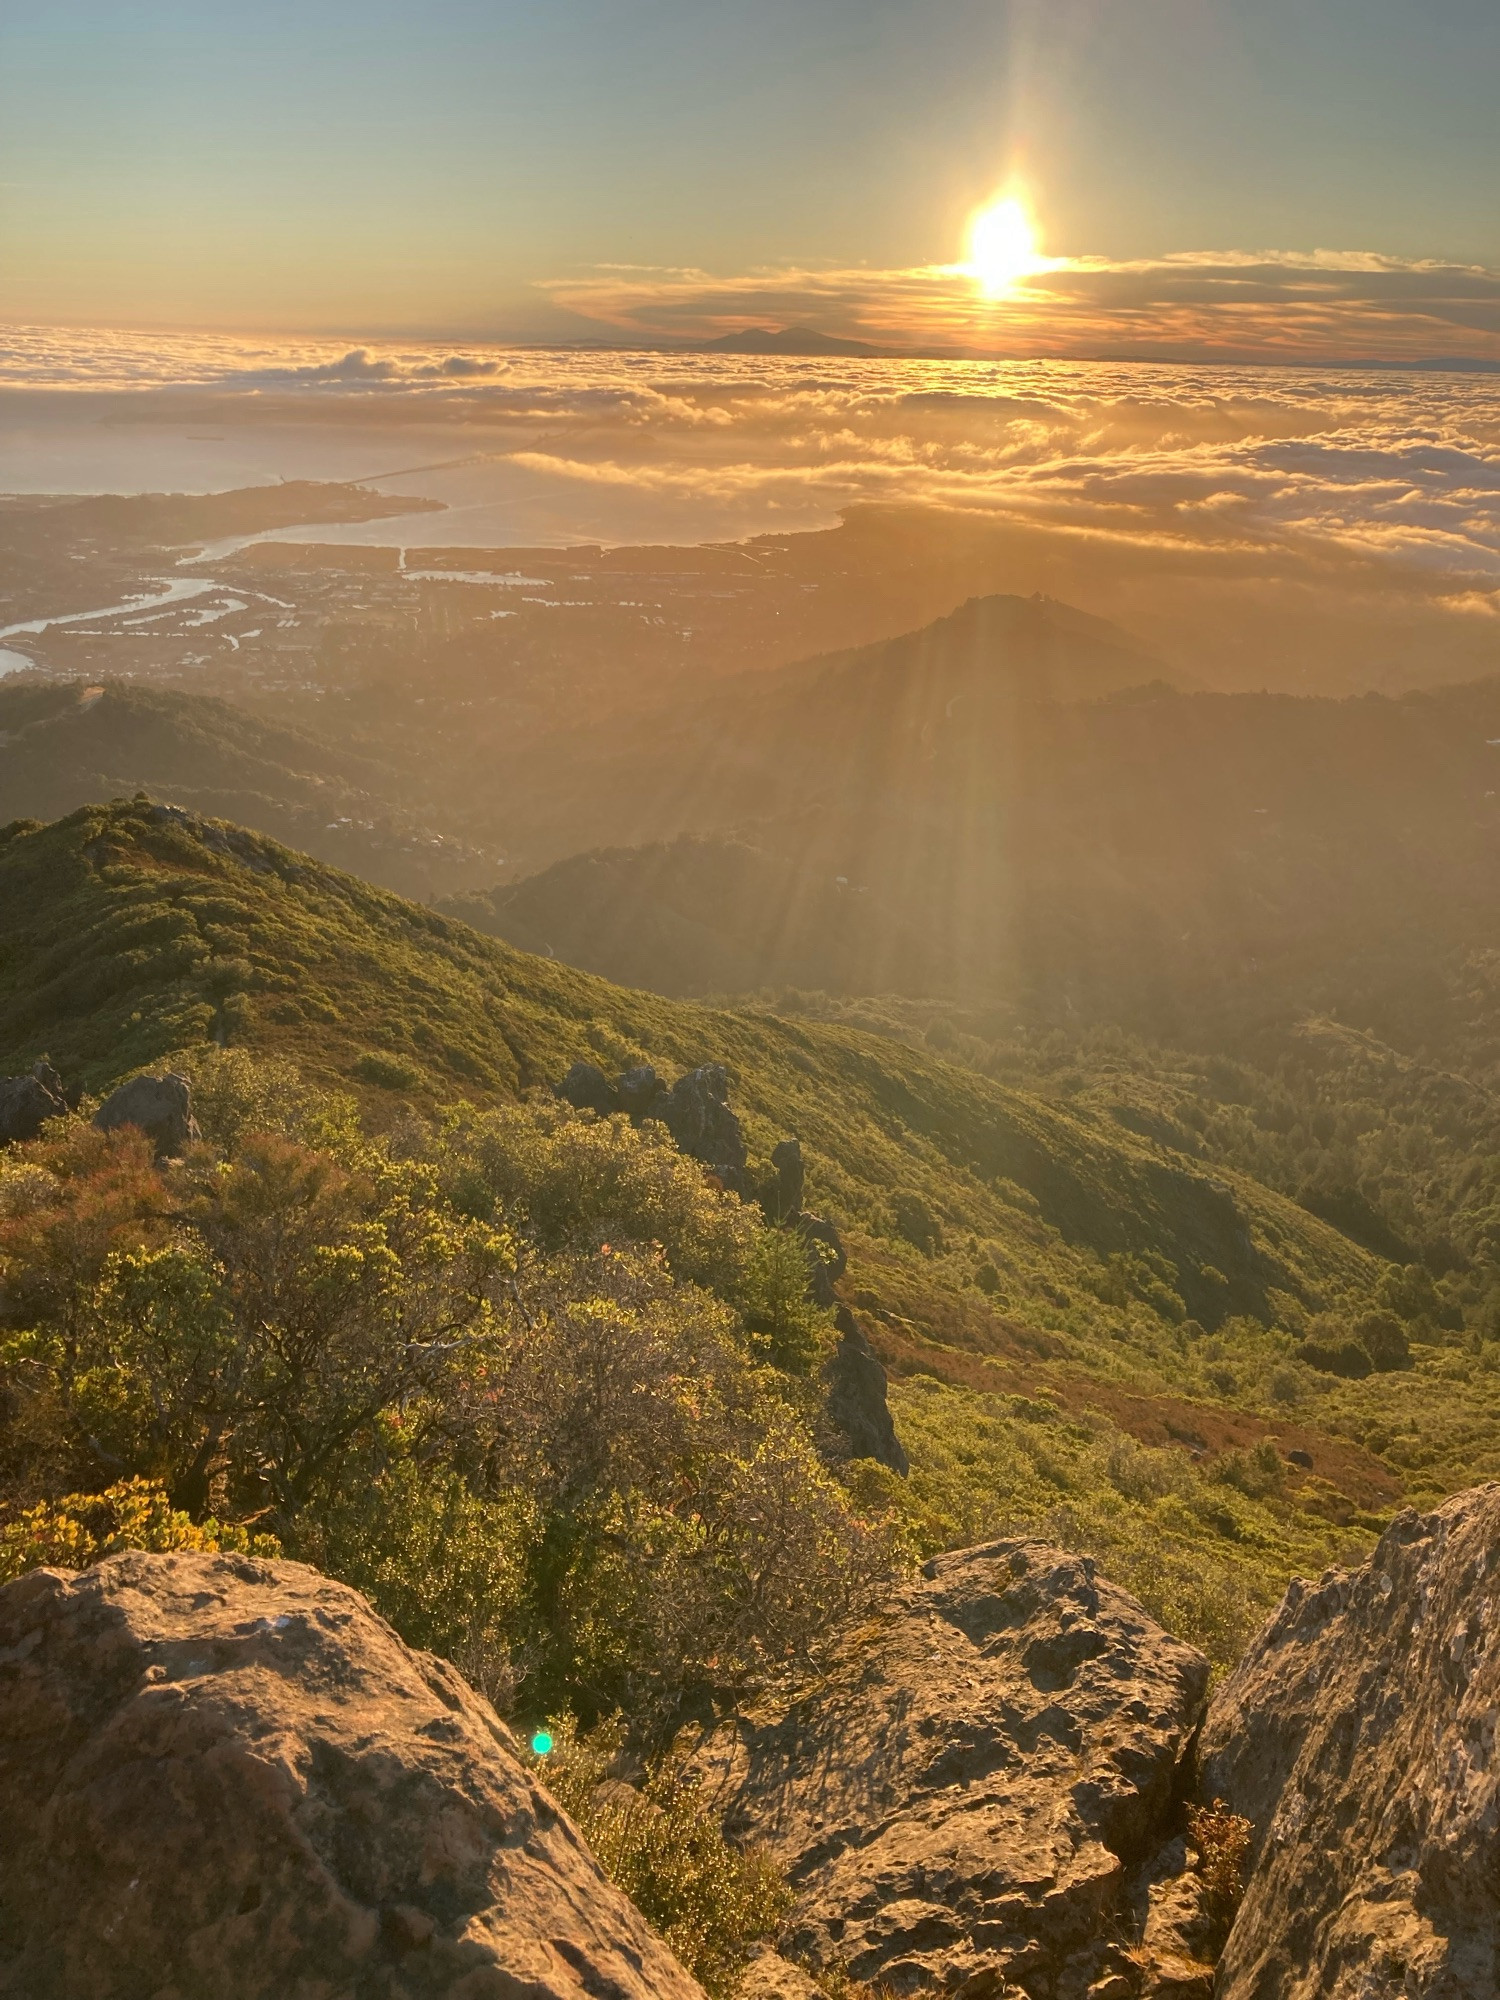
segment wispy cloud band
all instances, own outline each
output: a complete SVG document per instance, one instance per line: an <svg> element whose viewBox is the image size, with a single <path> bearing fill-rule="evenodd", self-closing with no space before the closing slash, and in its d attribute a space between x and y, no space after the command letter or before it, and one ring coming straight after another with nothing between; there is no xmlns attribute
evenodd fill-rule
<svg viewBox="0 0 1500 2000"><path fill-rule="evenodd" d="M621 337L655 340L703 340L765 326L795 326L904 351L1000 357L1210 359L1389 363L1468 360L1500 362L1500 273L1482 268L1333 251L1196 253L1128 263L1086 258L1053 261L998 300L986 298L962 267L761 270L722 278L695 270L603 269L547 285L554 302Z"/></svg>

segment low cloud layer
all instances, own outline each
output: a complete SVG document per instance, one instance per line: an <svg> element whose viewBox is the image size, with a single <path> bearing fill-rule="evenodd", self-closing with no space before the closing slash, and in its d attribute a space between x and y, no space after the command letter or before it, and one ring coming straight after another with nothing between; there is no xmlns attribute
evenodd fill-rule
<svg viewBox="0 0 1500 2000"><path fill-rule="evenodd" d="M103 422L137 463L148 435L219 430L254 478L285 471L280 440L295 439L301 476L382 478L387 490L432 495L454 511L357 531L366 538L485 542L712 539L827 525L859 505L948 510L1004 541L1007 587L1046 589L1158 636L1181 659L1254 643L1255 659L1373 658L1392 633L1392 676L1420 649L1464 672L1500 667L1500 374L1385 369L1131 362L801 359L676 352L263 342L46 331L0 336L0 409L92 439ZM54 454L49 483L70 490ZM1369 290L1381 273L1352 273Z"/></svg>

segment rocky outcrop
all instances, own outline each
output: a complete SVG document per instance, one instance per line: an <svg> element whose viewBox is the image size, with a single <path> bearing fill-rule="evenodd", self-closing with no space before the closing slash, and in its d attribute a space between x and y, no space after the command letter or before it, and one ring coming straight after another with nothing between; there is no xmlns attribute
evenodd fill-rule
<svg viewBox="0 0 1500 2000"><path fill-rule="evenodd" d="M636 1065L623 1072L616 1086L620 1108L635 1122L660 1114L660 1107L666 1095L667 1087L652 1065Z"/></svg>
<svg viewBox="0 0 1500 2000"><path fill-rule="evenodd" d="M683 1075L665 1096L658 1114L682 1152L721 1173L743 1178L747 1155L739 1119L728 1103L729 1077L721 1064L707 1064Z"/></svg>
<svg viewBox="0 0 1500 2000"><path fill-rule="evenodd" d="M175 1157L200 1136L192 1111L190 1085L185 1078L171 1073L161 1076L138 1075L120 1086L106 1099L95 1116L94 1125L105 1131L129 1125L140 1128L151 1138L159 1158Z"/></svg>
<svg viewBox="0 0 1500 2000"><path fill-rule="evenodd" d="M35 1139L48 1119L66 1114L68 1110L61 1077L44 1058L37 1062L29 1074L0 1079L0 1144L17 1143Z"/></svg>
<svg viewBox="0 0 1500 2000"><path fill-rule="evenodd" d="M1476 2000L1500 1993L1500 1771L1496 1753L1496 1717L1500 1710L1500 1484L1461 1495L1430 1514L1404 1513L1390 1526L1365 1567L1292 1588L1213 1704L1202 1744L1201 1788L1250 1820L1257 1838L1246 1893L1221 1960L1219 1994L1226 2000Z"/></svg>
<svg viewBox="0 0 1500 2000"><path fill-rule="evenodd" d="M702 2000L701 1992L602 1873L571 1823L518 1763L508 1731L450 1667L408 1649L357 1594L300 1565L218 1554L120 1555L83 1574L38 1570L0 1590L0 1993L36 2000L418 2000Z"/></svg>
<svg viewBox="0 0 1500 2000"><path fill-rule="evenodd" d="M837 1666L815 1686L720 1725L683 1747L705 1793L726 1813L729 1832L763 1839L788 1870L798 1898L780 1949L820 1966L844 1962L855 1978L995 1999L1018 1992L1055 1999L1143 1991L1130 1877L1163 1842L1208 1686L1207 1661L1163 1631L1131 1597L1097 1577L1092 1562L1036 1543L1008 1542L939 1557L899 1595L876 1629L852 1638Z"/></svg>
<svg viewBox="0 0 1500 2000"><path fill-rule="evenodd" d="M769 1948L754 1953L745 1969L736 1993L736 2000L825 2000L824 1992L808 1974Z"/></svg>
<svg viewBox="0 0 1500 2000"><path fill-rule="evenodd" d="M798 1216L802 1208L805 1183L805 1168L799 1139L789 1138L778 1143L771 1153L772 1178L761 1189L760 1201L767 1220L774 1225L784 1225Z"/></svg>
<svg viewBox="0 0 1500 2000"><path fill-rule="evenodd" d="M665 1124L679 1150L712 1170L734 1192L748 1198L751 1192L746 1171L746 1151L740 1121L728 1102L729 1077L722 1064L707 1064L685 1073L669 1088L652 1065L642 1064L625 1070L615 1084L594 1064L576 1062L556 1087L557 1095L577 1108L591 1110L604 1117L624 1112L636 1125L650 1118Z"/></svg>
<svg viewBox="0 0 1500 2000"><path fill-rule="evenodd" d="M909 1469L908 1457L897 1436L887 1402L887 1373L853 1314L842 1305L836 1309L835 1324L841 1339L824 1369L825 1413L852 1458L874 1459L905 1477Z"/></svg>
<svg viewBox="0 0 1500 2000"><path fill-rule="evenodd" d="M600 1116L612 1116L622 1109L618 1089L596 1065L580 1061L574 1063L557 1087L557 1095L576 1109L593 1111Z"/></svg>
<svg viewBox="0 0 1500 2000"><path fill-rule="evenodd" d="M798 1230L807 1246L809 1263L809 1294L815 1302L825 1307L832 1307L838 1298L834 1287L847 1270L847 1257L839 1232L834 1224L822 1217L802 1212L791 1218L791 1225Z"/></svg>

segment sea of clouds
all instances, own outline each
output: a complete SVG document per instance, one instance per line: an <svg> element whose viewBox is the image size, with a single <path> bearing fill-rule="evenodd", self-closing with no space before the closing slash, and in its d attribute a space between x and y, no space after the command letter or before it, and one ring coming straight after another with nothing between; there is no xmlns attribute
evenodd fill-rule
<svg viewBox="0 0 1500 2000"><path fill-rule="evenodd" d="M1257 591L1262 622L1274 588L1307 651L1308 618L1416 619L1439 633L1464 626L1463 652L1500 635L1500 377L1474 371L1137 362L800 359L705 353L298 341L0 328L0 418L12 491L213 487L287 475L365 479L444 501L449 511L342 530L351 539L461 545L714 539L829 525L857 506L941 509L1003 527L1014 539L1018 580L1160 628L1171 577L1177 611L1203 643L1194 594Z"/></svg>

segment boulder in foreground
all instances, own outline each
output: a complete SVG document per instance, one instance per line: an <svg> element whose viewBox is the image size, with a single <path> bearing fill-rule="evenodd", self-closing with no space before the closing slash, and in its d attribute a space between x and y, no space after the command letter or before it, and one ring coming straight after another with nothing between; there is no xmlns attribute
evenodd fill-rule
<svg viewBox="0 0 1500 2000"><path fill-rule="evenodd" d="M106 1131L129 1125L143 1130L154 1144L158 1158L175 1157L200 1136L192 1111L190 1085L185 1078L170 1072L161 1076L137 1075L118 1087L103 1103L95 1116L94 1125Z"/></svg>
<svg viewBox="0 0 1500 2000"><path fill-rule="evenodd" d="M1247 1889L1220 1963L1221 2000L1486 2000L1500 1992L1500 1770L1496 1761L1496 1719L1500 1709L1500 1484L1458 1496L1428 1516L1407 1511L1392 1523L1364 1568L1292 1585L1281 1607L1215 1700L1204 1732L1201 1786L1251 1821L1258 1840Z"/></svg>
<svg viewBox="0 0 1500 2000"><path fill-rule="evenodd" d="M82 1573L36 1570L0 1592L0 1993L44 2000L458 2000L701 2000L701 1991L601 1871L573 1825L519 1765L507 1730L449 1666L407 1648L357 1594L298 1564L224 1555L129 1553Z"/></svg>
<svg viewBox="0 0 1500 2000"><path fill-rule="evenodd" d="M1141 1991L1140 1938L1131 1903L1131 1872L1158 1848L1170 1823L1207 1688L1208 1664L1194 1649L1168 1636L1129 1595L1097 1578L1092 1562L1037 1543L1005 1542L936 1558L878 1622L851 1640L838 1666L815 1687L710 1730L689 1755L707 1797L727 1813L727 1832L764 1841L786 1868L799 1898L781 1945L790 1956L835 1966L904 1994L927 1987L992 2000L1017 1990L1036 1995Z"/></svg>

